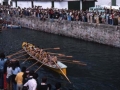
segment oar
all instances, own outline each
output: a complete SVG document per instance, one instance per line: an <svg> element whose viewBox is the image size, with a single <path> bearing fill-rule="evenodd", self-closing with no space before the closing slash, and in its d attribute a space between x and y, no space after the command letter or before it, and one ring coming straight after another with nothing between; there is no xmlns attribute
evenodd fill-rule
<svg viewBox="0 0 120 90"><path fill-rule="evenodd" d="M42 50L47 50L52 49L57 50L61 48L57 47L55 48L47 48Z"/></svg>
<svg viewBox="0 0 120 90"><path fill-rule="evenodd" d="M57 55L62 56L66 56L64 54L58 53L46 52L49 54Z"/></svg>
<svg viewBox="0 0 120 90"><path fill-rule="evenodd" d="M74 61L76 62L73 61L69 62L70 61L60 61L63 62L75 64L77 64L81 65L86 66L87 64L79 62Z"/></svg>
<svg viewBox="0 0 120 90"><path fill-rule="evenodd" d="M53 60L57 67L58 67L63 74L67 80L71 83L71 82L64 72L63 72L59 66L58 64L57 66L57 63Z"/></svg>
<svg viewBox="0 0 120 90"><path fill-rule="evenodd" d="M58 59L61 61L68 61L75 62L79 62L81 61L75 60L70 60L62 59Z"/></svg>
<svg viewBox="0 0 120 90"><path fill-rule="evenodd" d="M17 59L23 56L27 55L29 54L24 54L15 58L13 59Z"/></svg>
<svg viewBox="0 0 120 90"><path fill-rule="evenodd" d="M43 64L37 69L34 71L36 72L47 62L43 62L45 63L41 63Z"/></svg>
<svg viewBox="0 0 120 90"><path fill-rule="evenodd" d="M27 68L28 70L30 68L39 62L38 60L37 62L36 62Z"/></svg>
<svg viewBox="0 0 120 90"><path fill-rule="evenodd" d="M7 56L7 57L11 57L22 52L25 52L21 50L24 50L22 49L18 51L17 52Z"/></svg>
<svg viewBox="0 0 120 90"><path fill-rule="evenodd" d="M23 61L22 64L23 64L32 57L28 57L30 58L25 59L24 63Z"/></svg>
<svg viewBox="0 0 120 90"><path fill-rule="evenodd" d="M24 53L26 51L22 51L13 55L12 55L6 57L10 58L18 54Z"/></svg>
<svg viewBox="0 0 120 90"><path fill-rule="evenodd" d="M20 60L18 61L23 60L27 60L25 59L14 59L16 60ZM34 58L30 58L28 59L32 59Z"/></svg>
<svg viewBox="0 0 120 90"><path fill-rule="evenodd" d="M85 65L88 65L80 61L76 60L70 60L62 59L58 59L62 62L73 63L83 65L87 66Z"/></svg>
<svg viewBox="0 0 120 90"><path fill-rule="evenodd" d="M74 56L66 56L62 55L60 56L56 56L59 57L65 57L72 58Z"/></svg>

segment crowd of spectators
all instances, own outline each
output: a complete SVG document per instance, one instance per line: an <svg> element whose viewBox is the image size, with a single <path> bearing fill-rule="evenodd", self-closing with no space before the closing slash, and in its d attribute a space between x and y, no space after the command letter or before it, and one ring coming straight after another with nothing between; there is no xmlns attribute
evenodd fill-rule
<svg viewBox="0 0 120 90"><path fill-rule="evenodd" d="M52 19L52 20L56 19L61 20L76 21L79 21L92 23L96 23L99 24L97 23L107 24L114 25L118 25L118 21L120 16L120 10L115 10L103 8L105 9L105 12L96 12L98 11L94 12L95 11L91 12L87 11L89 10L84 11L76 10L72 10L60 9L56 9L52 8L44 9L43 8L39 6L35 6L34 8L24 8L16 7L18 8L7 7L7 6L5 7L1 6L0 8L0 12L1 16L5 17L4 16L4 14L8 14L12 17L13 16L21 16L19 17L27 16L36 17L40 19L41 20Z"/></svg>
<svg viewBox="0 0 120 90"><path fill-rule="evenodd" d="M27 67L21 67L19 61L14 59L10 59L6 58L4 53L0 53L0 90L61 90L61 83L59 82L57 82L54 86L53 88L51 84L48 84L47 79L48 78L44 76L40 79L42 80L40 82L38 78L40 76L32 70L29 71L25 68ZM5 82L7 82L7 86L6 84Z"/></svg>

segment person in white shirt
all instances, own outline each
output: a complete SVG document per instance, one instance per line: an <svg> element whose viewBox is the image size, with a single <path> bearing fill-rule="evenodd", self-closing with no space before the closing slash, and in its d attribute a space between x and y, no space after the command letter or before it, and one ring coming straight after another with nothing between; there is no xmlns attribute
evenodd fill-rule
<svg viewBox="0 0 120 90"><path fill-rule="evenodd" d="M33 78L29 79L24 85L24 86L28 86L29 87L28 90L36 90L37 86L37 80L36 82L35 78L33 74Z"/></svg>
<svg viewBox="0 0 120 90"><path fill-rule="evenodd" d="M10 87L12 83L11 82L12 76L11 78L12 74L12 69L11 62L9 60L7 67L7 73L6 77L7 81L7 89L9 90Z"/></svg>

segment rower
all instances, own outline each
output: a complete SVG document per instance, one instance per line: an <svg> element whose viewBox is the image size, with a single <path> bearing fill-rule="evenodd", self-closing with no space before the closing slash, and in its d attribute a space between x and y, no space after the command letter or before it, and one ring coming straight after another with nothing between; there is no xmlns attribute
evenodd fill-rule
<svg viewBox="0 0 120 90"><path fill-rule="evenodd" d="M37 51L41 50L37 47L34 47L35 52L36 51Z"/></svg>
<svg viewBox="0 0 120 90"><path fill-rule="evenodd" d="M47 51L44 51L43 53L43 57L47 57Z"/></svg>
<svg viewBox="0 0 120 90"><path fill-rule="evenodd" d="M26 46L26 50L29 51L30 51L30 48L28 44Z"/></svg>
<svg viewBox="0 0 120 90"><path fill-rule="evenodd" d="M40 54L44 53L43 52L43 49L40 49Z"/></svg>
<svg viewBox="0 0 120 90"><path fill-rule="evenodd" d="M51 63L53 66L56 62L57 64L57 56L52 56L51 59Z"/></svg>
<svg viewBox="0 0 120 90"><path fill-rule="evenodd" d="M42 54L39 54L39 60L42 61L43 57L42 58Z"/></svg>
<svg viewBox="0 0 120 90"><path fill-rule="evenodd" d="M30 51L30 53L34 56L35 56L35 52L33 46Z"/></svg>
<svg viewBox="0 0 120 90"><path fill-rule="evenodd" d="M43 59L43 63L48 63L48 59L46 57Z"/></svg>
<svg viewBox="0 0 120 90"><path fill-rule="evenodd" d="M54 56L54 60L57 64L57 56Z"/></svg>
<svg viewBox="0 0 120 90"><path fill-rule="evenodd" d="M36 58L39 58L40 51L37 51L35 55Z"/></svg>

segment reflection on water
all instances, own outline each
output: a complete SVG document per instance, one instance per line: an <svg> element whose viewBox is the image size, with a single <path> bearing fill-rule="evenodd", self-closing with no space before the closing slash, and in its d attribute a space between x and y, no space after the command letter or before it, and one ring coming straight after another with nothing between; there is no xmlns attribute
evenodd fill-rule
<svg viewBox="0 0 120 90"><path fill-rule="evenodd" d="M74 90L120 90L119 81L120 83L120 60L120 49L104 45L96 44L97 43L88 42L81 40L70 38L65 37L57 35L50 34L37 31L35 31L28 29L21 29L23 30L17 29L9 29L11 30L2 31L4 32L0 33L0 51L4 51L6 54L7 55L11 54L21 49L21 45L23 41L26 41L32 43L41 48L48 48L55 47L59 47L62 49L58 50L50 50L48 51L62 53L68 55L72 55L73 57L72 59L70 58L65 58L69 60L75 59L81 61L87 64L87 66L81 66L76 64L64 63L68 66L67 71L67 75L71 81L72 83L73 84L69 84L69 83L65 78L58 74L44 67L40 68L39 72L38 70L39 76L39 82L41 79L41 77L46 76L48 77L48 83L50 83L53 85L58 81L62 83L63 89L63 90L67 90L70 88L72 88ZM29 66L33 64L35 62L33 61L28 61L24 64L20 64L23 66ZM40 66L38 65L37 65L30 69L34 70L38 68Z"/></svg>

